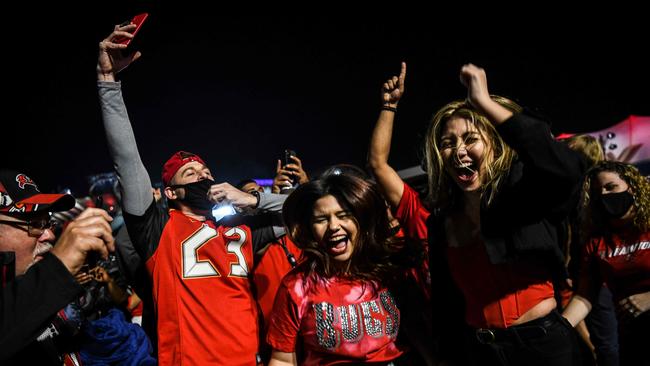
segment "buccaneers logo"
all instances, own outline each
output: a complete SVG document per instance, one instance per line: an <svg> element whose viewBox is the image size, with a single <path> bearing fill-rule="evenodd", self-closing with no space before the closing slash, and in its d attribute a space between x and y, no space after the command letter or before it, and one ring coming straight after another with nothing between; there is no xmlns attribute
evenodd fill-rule
<svg viewBox="0 0 650 366"><path fill-rule="evenodd" d="M39 191L38 188L32 179L23 174L18 174L16 177L16 182L18 182L18 184L19 188L24 189L25 185L32 185L36 191Z"/></svg>

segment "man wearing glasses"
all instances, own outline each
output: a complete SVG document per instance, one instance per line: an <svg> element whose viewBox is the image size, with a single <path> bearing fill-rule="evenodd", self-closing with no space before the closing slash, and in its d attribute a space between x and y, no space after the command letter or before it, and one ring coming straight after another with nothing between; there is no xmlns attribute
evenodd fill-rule
<svg viewBox="0 0 650 366"><path fill-rule="evenodd" d="M73 196L61 194L44 194L40 192L35 182L23 173L1 169L0 176L0 364L5 365L14 363L33 364L29 361L45 362L52 361L50 353L36 348L36 339L50 323L55 314L83 292L83 288L75 281L74 276L84 263L88 252L95 251L105 258L115 248L109 222L111 218L105 211L97 209L87 209L75 220L68 225L53 248L55 237L51 229L50 212L64 211L73 207L75 202Z"/></svg>

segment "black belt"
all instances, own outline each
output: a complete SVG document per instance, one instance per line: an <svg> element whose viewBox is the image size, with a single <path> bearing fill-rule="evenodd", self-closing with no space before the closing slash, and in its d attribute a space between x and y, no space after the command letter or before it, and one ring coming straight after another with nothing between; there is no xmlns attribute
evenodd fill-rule
<svg viewBox="0 0 650 366"><path fill-rule="evenodd" d="M545 336L548 332L548 328L561 321L561 316L555 309L552 312L545 316L520 325L517 325L502 329L492 329L480 328L475 331L476 337L480 343L485 344L497 343L506 341L526 340Z"/></svg>

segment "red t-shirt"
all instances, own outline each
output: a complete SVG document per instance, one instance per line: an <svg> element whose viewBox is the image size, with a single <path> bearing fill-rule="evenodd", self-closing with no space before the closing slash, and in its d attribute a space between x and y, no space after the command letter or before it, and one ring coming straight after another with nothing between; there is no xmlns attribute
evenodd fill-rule
<svg viewBox="0 0 650 366"><path fill-rule="evenodd" d="M602 238L595 238L589 241L583 250L581 265L581 274L578 293L589 298L593 298L593 291L605 282L617 301L638 293L650 291L650 231L645 233L624 237L615 235L609 240Z"/></svg>
<svg viewBox="0 0 650 366"><path fill-rule="evenodd" d="M158 246L146 264L153 281L153 292L158 318L158 360L160 365L254 365L258 346L257 308L253 298L247 272L252 266L253 253L250 228L244 225L231 227L215 225L213 221L202 222L192 219L178 211L171 209L169 220L164 227Z"/></svg>
<svg viewBox="0 0 650 366"><path fill-rule="evenodd" d="M461 247L448 247L447 252L449 265L452 276L457 285L464 295L466 303L466 322L475 328L504 328L508 327L534 306L543 300L554 297L554 290L548 270L544 268L525 263L500 264L496 265L490 263L485 247L482 243Z"/></svg>
<svg viewBox="0 0 650 366"><path fill-rule="evenodd" d="M282 245L281 241L271 243L262 257L256 265L253 276L253 280L256 286L257 292L257 300L264 317L264 327L268 329L268 323L270 314L273 308L274 299L283 277L293 268ZM294 256L296 261L300 259L301 251L286 235L279 240L284 241L288 251Z"/></svg>
<svg viewBox="0 0 650 366"><path fill-rule="evenodd" d="M414 239L418 239L426 243L428 236L428 231L426 222L430 214L428 210L424 206L417 192L411 188L408 184L404 183L403 193L398 206L394 213L395 218L399 221L406 237Z"/></svg>
<svg viewBox="0 0 650 366"><path fill-rule="evenodd" d="M302 339L302 348L305 357L303 365L330 365L349 362L384 362L396 359L403 353L395 343L399 327L400 313L390 292L381 288L375 293L367 282L364 289L360 281L343 281L336 278L316 284L304 282L304 274L298 271L291 271L283 280L277 293L266 341L276 350L289 353L295 352L298 339Z"/></svg>
<svg viewBox="0 0 650 366"><path fill-rule="evenodd" d="M413 268L410 273L422 291L427 301L431 300L431 281L428 258L428 231L426 222L430 214L423 204L417 192L411 188L408 184L404 183L404 190L398 206L394 213L394 217L399 221L401 228L401 232L406 239L420 241L425 251L425 259L420 268Z"/></svg>

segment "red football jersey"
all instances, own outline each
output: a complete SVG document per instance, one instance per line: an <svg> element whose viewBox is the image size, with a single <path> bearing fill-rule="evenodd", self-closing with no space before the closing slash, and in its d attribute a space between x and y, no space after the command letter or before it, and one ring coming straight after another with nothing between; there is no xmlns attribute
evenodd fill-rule
<svg viewBox="0 0 650 366"><path fill-rule="evenodd" d="M252 265L253 251L250 228L244 225L231 227L215 225L213 221L202 222L192 219L178 211L171 210L169 219L163 229L159 244L150 258L145 262L153 280L153 292L158 318L158 353L160 365L255 365L258 343L257 312L247 276Z"/></svg>
<svg viewBox="0 0 650 366"><path fill-rule="evenodd" d="M275 242L271 243L261 258L256 265L253 276L253 280L256 286L256 290L257 301L264 318L264 327L268 329L269 316L273 308L274 299L280 285L283 277L293 268L281 243L284 242L288 251L293 256L296 261L300 259L301 251L288 237L285 236Z"/></svg>
<svg viewBox="0 0 650 366"><path fill-rule="evenodd" d="M593 298L593 292L605 282L617 301L635 294L650 291L650 231L641 234L625 237L615 235L611 239L597 238L590 240L584 248L583 252L578 293L589 298Z"/></svg>
<svg viewBox="0 0 650 366"><path fill-rule="evenodd" d="M408 240L415 240L421 243L425 252L424 256L425 260L419 268L413 268L410 274L419 286L427 301L431 301L431 275L429 270L428 253L428 230L426 222L430 215L429 211L425 208L417 192L411 188L408 184L404 183L403 193L398 206L394 212L394 216L400 224L401 228L401 233L407 240L406 245L408 245Z"/></svg>
<svg viewBox="0 0 650 366"><path fill-rule="evenodd" d="M384 288L374 293L370 284L366 282L364 287L360 281L343 281L336 278L314 284L305 285L304 274L293 270L284 279L277 293L266 341L276 350L284 352L295 352L298 339L303 339L302 348L305 358L302 365L329 365L350 362L383 362L396 359L403 353L395 342L399 327L400 313L390 292Z"/></svg>
<svg viewBox="0 0 650 366"><path fill-rule="evenodd" d="M414 239L418 239L427 243L428 233L426 222L430 214L428 210L424 206L417 192L411 188L408 184L404 183L403 193L398 206L394 213L395 218L399 221L406 237Z"/></svg>

